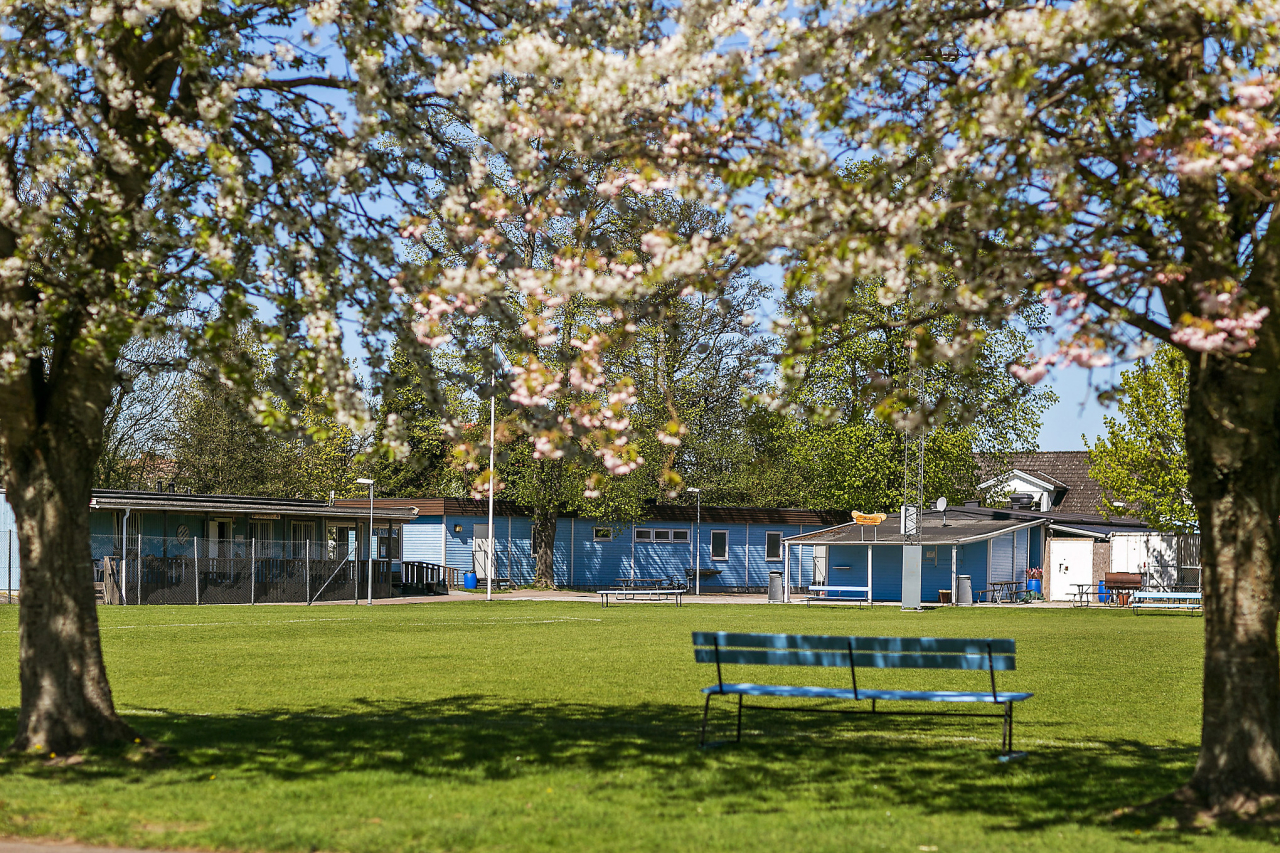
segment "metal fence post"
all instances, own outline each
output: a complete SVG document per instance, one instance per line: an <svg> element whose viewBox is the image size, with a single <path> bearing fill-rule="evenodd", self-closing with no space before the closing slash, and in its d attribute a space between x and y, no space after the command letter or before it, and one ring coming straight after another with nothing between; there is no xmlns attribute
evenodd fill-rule
<svg viewBox="0 0 1280 853"><path fill-rule="evenodd" d="M13 582L12 575L13 547L13 537L14 531L10 530L7 537L8 548L7 567L7 572L8 576L7 583L7 596L6 603L12 603L12 596Z"/></svg>
<svg viewBox="0 0 1280 853"><path fill-rule="evenodd" d="M195 601L196 607L200 605L199 569L199 549L198 547L199 537L193 537L194 549L194 563L195 585Z"/></svg>
<svg viewBox="0 0 1280 853"><path fill-rule="evenodd" d="M142 534L138 533L137 568L137 603L142 604L141 588L142 586Z"/></svg>
<svg viewBox="0 0 1280 853"><path fill-rule="evenodd" d="M305 544L305 579L306 601L307 605L311 605L310 592L310 572L309 568L310 546L310 539Z"/></svg>
<svg viewBox="0 0 1280 853"><path fill-rule="evenodd" d="M256 539L251 539L250 589L250 605L255 604L256 562Z"/></svg>

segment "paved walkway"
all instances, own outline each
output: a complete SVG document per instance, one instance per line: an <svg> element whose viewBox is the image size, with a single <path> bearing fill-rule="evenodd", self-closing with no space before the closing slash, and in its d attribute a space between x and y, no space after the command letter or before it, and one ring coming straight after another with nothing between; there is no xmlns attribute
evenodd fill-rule
<svg viewBox="0 0 1280 853"><path fill-rule="evenodd" d="M0 838L0 853L144 853L130 848L103 847L89 846L71 842L24 840L6 839ZM152 850L145 853L156 853Z"/></svg>

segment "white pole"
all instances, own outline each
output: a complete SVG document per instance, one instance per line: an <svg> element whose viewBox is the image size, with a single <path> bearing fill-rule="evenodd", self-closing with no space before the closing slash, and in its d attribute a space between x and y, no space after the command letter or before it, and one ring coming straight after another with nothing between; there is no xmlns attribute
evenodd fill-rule
<svg viewBox="0 0 1280 853"><path fill-rule="evenodd" d="M695 595L700 595L700 536L701 532L700 517L700 490L696 495L696 510L697 538L697 548L695 552Z"/></svg>
<svg viewBox="0 0 1280 853"><path fill-rule="evenodd" d="M368 590L367 605L372 605L374 558L374 507L373 503L374 497L374 486L371 482L369 486L370 514L369 518L368 541L369 552L368 565L369 578L368 579Z"/></svg>
<svg viewBox="0 0 1280 853"><path fill-rule="evenodd" d="M140 532L138 536L137 585L137 604L142 604L141 595L142 577L141 573L142 559L142 536ZM142 525L140 524L140 530Z"/></svg>
<svg viewBox="0 0 1280 853"><path fill-rule="evenodd" d="M199 539L197 535L193 539L194 566L195 582L195 602L198 607L200 603L199 574L199 550L198 545Z"/></svg>
<svg viewBox="0 0 1280 853"><path fill-rule="evenodd" d="M872 544L867 544L867 562L868 584L868 604L873 600L872 593L872 589L873 585L872 580L873 565L872 550Z"/></svg>
<svg viewBox="0 0 1280 853"><path fill-rule="evenodd" d="M790 564L791 544L786 541L784 555L784 602L789 600L790 588Z"/></svg>
<svg viewBox="0 0 1280 853"><path fill-rule="evenodd" d="M496 393L496 370L491 373L491 417L490 440L488 493L488 534L489 540L486 567L486 601L492 601L492 583L494 571L495 541L494 518L495 449ZM535 556L535 574L536 572L536 554Z"/></svg>
<svg viewBox="0 0 1280 853"><path fill-rule="evenodd" d="M250 583L251 601L251 605L256 603L256 538L252 536L250 540L251 548Z"/></svg>
<svg viewBox="0 0 1280 853"><path fill-rule="evenodd" d="M953 606L958 605L957 596L957 545L953 544L952 549L951 584L951 602Z"/></svg>
<svg viewBox="0 0 1280 853"><path fill-rule="evenodd" d="M132 508L126 508L122 520L122 550L120 568L120 582L122 594L122 604L127 605L127 522Z"/></svg>

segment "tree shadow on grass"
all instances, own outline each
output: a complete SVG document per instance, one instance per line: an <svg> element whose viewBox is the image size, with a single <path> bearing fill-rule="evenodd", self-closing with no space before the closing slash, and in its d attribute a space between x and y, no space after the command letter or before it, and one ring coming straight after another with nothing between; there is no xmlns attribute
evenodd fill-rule
<svg viewBox="0 0 1280 853"><path fill-rule="evenodd" d="M402 775L407 782L478 784L569 768L603 775L641 770L646 797L662 807L717 800L727 810L768 810L777 797L809 799L831 812L893 802L936 814L980 814L989 826L1026 831L1070 823L1107 824L1116 809L1149 801L1178 787L1188 776L1196 755L1193 745L1155 746L1134 741L1044 744L1021 741L1031 754L1022 761L1003 765L995 759L1000 723L986 720L748 712L743 742L702 750L697 745L700 706L646 703L627 706L517 702L474 694L429 701L365 701L356 708L198 715L153 711L132 720L139 729L175 750L164 771L175 782L230 771L288 781L374 771ZM0 780L18 772L68 780L145 777L149 769L106 758L71 767L52 767L9 759L0 762ZM726 703L712 713L713 736L732 735L733 719ZM0 726L11 729L17 714L0 709ZM1036 735L1052 738L1052 727L1036 725Z"/></svg>

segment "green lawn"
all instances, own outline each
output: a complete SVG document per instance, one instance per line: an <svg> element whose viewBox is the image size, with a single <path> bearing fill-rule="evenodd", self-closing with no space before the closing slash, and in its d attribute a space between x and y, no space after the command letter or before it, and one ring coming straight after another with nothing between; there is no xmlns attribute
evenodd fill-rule
<svg viewBox="0 0 1280 853"><path fill-rule="evenodd" d="M1113 810L1167 793L1189 775L1198 734L1202 622L1197 618L1079 610L939 610L916 615L893 610L712 605L599 607L584 602L474 602L412 606L102 608L103 642L118 706L137 728L176 750L168 766L153 770L105 756L66 768L11 757L0 762L0 834L57 837L120 845L261 850L562 850L743 851L1270 850L1280 835L1266 830L1181 834L1161 823L1112 821ZM1032 755L1010 766L997 762L998 722L762 713L747 716L745 742L700 751L696 744L701 687L714 681L714 668L693 664L689 632L696 629L887 635L1013 637L1018 641L1020 669L1002 676L1002 686L1037 693L1017 711L1016 745ZM16 607L0 607L0 735L7 739L17 713ZM983 673L859 672L859 686L981 686ZM740 680L794 677L809 683L844 684L841 670L739 670ZM712 714L716 738L731 736L730 701Z"/></svg>

